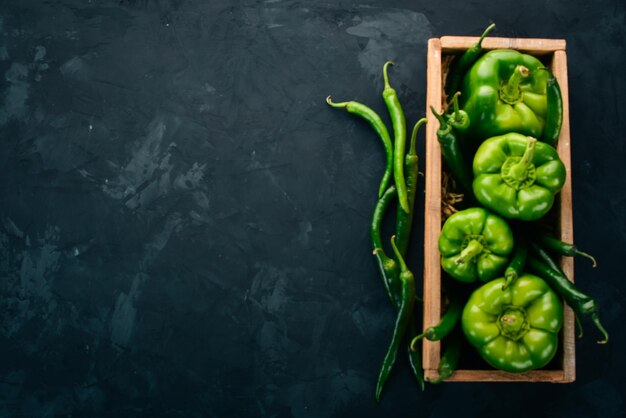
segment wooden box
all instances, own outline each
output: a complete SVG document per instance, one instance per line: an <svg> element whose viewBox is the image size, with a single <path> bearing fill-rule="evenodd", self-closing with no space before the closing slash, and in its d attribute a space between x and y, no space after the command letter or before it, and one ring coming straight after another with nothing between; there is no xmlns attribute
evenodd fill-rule
<svg viewBox="0 0 626 418"><path fill-rule="evenodd" d="M439 322L442 309L442 295L440 257L438 249L438 240L442 224L442 162L440 148L436 135L439 123L428 109L426 141L424 262L424 329ZM558 144L558 152L567 170L567 180L554 208L559 212L559 228L561 240L573 243L573 232L570 145L568 84L565 40L504 38L487 37L483 43L483 50L508 48L536 56L550 66L562 89L564 118ZM564 323L560 342L561 348L557 354L558 369L531 371L517 374L492 369L485 361L483 369L459 369L445 381L466 382L547 382L560 383L573 382L575 378L575 321L573 311L564 304ZM477 37L446 37L430 39L428 45L427 78L427 110L431 105L440 112L444 100L443 87L447 67L453 55L461 53L478 41ZM432 380L438 377L437 368L441 354L441 343L424 340L423 349L423 366L426 379ZM562 258L561 265L568 277L573 281L573 262L571 258Z"/></svg>

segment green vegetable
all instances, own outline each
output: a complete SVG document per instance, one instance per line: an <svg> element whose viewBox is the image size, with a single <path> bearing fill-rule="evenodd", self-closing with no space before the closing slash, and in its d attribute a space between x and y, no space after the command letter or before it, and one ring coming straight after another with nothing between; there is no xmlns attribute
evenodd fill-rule
<svg viewBox="0 0 626 418"><path fill-rule="evenodd" d="M445 88L446 95L449 96L459 90L464 77L466 73L479 57L482 52L482 43L484 39L495 26L495 22L487 27L477 42L460 56L452 62L447 78Z"/></svg>
<svg viewBox="0 0 626 418"><path fill-rule="evenodd" d="M470 120L469 136L478 143L489 137L514 132L540 138L544 130L547 108L546 88L549 75L544 71L538 71L545 66L536 58L510 49L488 51L478 59L464 78L462 93L462 106L469 116Z"/></svg>
<svg viewBox="0 0 626 418"><path fill-rule="evenodd" d="M402 341L411 320L415 299L415 284L413 275L406 265L395 243L395 237L391 237L391 243L395 256L400 266L400 276L401 290L400 305L397 316L391 341L383 362L378 378L376 389L376 400L379 400L385 383L396 360L398 348Z"/></svg>
<svg viewBox="0 0 626 418"><path fill-rule="evenodd" d="M373 248L373 253L376 258L381 276L388 296L390 301L394 307L399 305L399 295L400 289L399 278L400 270L398 264L394 259L387 256L383 247L381 235L381 225L389 203L398 195L394 186L390 186L378 201L375 208L370 227L370 236Z"/></svg>
<svg viewBox="0 0 626 418"><path fill-rule="evenodd" d="M556 78L552 72L547 68L543 67L541 70L547 71L549 75L546 86L547 104L546 122L544 132L541 140L553 146L556 146L562 125L563 117L563 105L560 87Z"/></svg>
<svg viewBox="0 0 626 418"><path fill-rule="evenodd" d="M592 267L597 267L597 263L594 257L591 255L578 249L574 244L566 243L557 239L542 234L538 234L535 238L538 243L548 250L553 251L560 255L572 257L577 255L585 257L592 261Z"/></svg>
<svg viewBox="0 0 626 418"><path fill-rule="evenodd" d="M585 317L591 320L597 328L604 336L603 340L598 341L599 344L604 344L608 342L609 336L599 319L599 305L594 299L580 291L566 276L548 254L535 244L531 243L531 247L535 256L528 258L528 265L530 270L544 279L566 302L570 306L577 316Z"/></svg>
<svg viewBox="0 0 626 418"><path fill-rule="evenodd" d="M519 235L515 237L515 243L512 258L504 274L505 282L503 290L505 289L521 275L525 267L528 249L525 237Z"/></svg>
<svg viewBox="0 0 626 418"><path fill-rule="evenodd" d="M433 106L429 107L438 120L440 124L437 132L437 136L441 149L442 156L454 178L463 189L466 194L471 197L473 195L472 186L472 179L473 177L471 169L465 159L455 132L444 116L444 114L440 114L436 112Z"/></svg>
<svg viewBox="0 0 626 418"><path fill-rule="evenodd" d="M441 255L442 268L455 279L465 282L486 281L496 278L506 268L509 257L514 247L514 241L511 229L506 221L482 208L476 207L460 211L454 214L447 219L442 229L438 242Z"/></svg>
<svg viewBox="0 0 626 418"><path fill-rule="evenodd" d="M406 257L408 248L409 240L412 228L412 224L414 212L414 206L415 198L419 176L419 168L418 164L419 158L416 151L416 140L419 129L422 125L426 123L426 118L422 118L415 124L412 132L409 150L405 157L405 170L407 193L407 198L409 206L409 213L405 212L401 207L398 207L396 219L396 244L402 256Z"/></svg>
<svg viewBox="0 0 626 418"><path fill-rule="evenodd" d="M406 123L404 113L395 90L390 86L387 71L388 66L394 63L389 61L384 64L383 70L384 80L384 87L382 95L384 101L387 107L392 122L394 134L394 150L393 159L394 165L393 170L395 186L396 186L400 205L406 213L410 213L404 172L406 137Z"/></svg>
<svg viewBox="0 0 626 418"><path fill-rule="evenodd" d="M498 369L510 372L522 372L543 367L548 364L555 354L558 346L558 333L563 323L563 307L557 294L553 292L545 281L534 275L524 274L503 291L504 278L494 280L477 289L470 297L463 311L462 320L462 328L467 339L487 362Z"/></svg>
<svg viewBox="0 0 626 418"><path fill-rule="evenodd" d="M460 109L458 102L458 98L461 94L460 92L456 92L453 97L451 101L451 105L453 106L453 112L447 115L447 120L450 125L458 132L463 132L467 130L470 126L470 122L468 114L464 110Z"/></svg>
<svg viewBox="0 0 626 418"><path fill-rule="evenodd" d="M363 104L353 101L338 103L333 103L329 95L326 100L329 105L336 108L345 108L348 112L356 115L362 118L370 124L381 140L385 149L386 159L386 166L384 174L379 187L378 196L380 199L387 188L392 176L393 168L393 145L388 131L385 124L380 117L374 110Z"/></svg>
<svg viewBox="0 0 626 418"><path fill-rule="evenodd" d="M447 307L446 311L439 321L439 323L434 326L428 328L421 334L413 338L411 342L411 347L414 351L418 341L424 338L428 339L430 341L438 341L446 337L455 327L461 315L463 307L460 297L452 297Z"/></svg>
<svg viewBox="0 0 626 418"><path fill-rule="evenodd" d="M482 205L504 217L531 221L539 219L549 211L553 204L556 195L565 184L566 170L555 149L549 145L539 142L534 138L515 133L511 133L491 138L483 142L476 152L473 163L474 180L473 187L475 197Z"/></svg>
<svg viewBox="0 0 626 418"><path fill-rule="evenodd" d="M462 340L456 332L449 337L448 345L442 355L437 370L439 375L438 379L431 381L431 383L436 384L440 383L452 375L457 368L459 360L461 354Z"/></svg>

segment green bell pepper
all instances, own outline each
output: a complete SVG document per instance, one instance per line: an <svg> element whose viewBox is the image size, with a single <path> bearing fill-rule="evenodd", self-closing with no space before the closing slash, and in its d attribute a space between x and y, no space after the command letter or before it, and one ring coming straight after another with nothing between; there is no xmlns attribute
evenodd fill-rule
<svg viewBox="0 0 626 418"><path fill-rule="evenodd" d="M546 214L552 206L556 195L563 187L566 175L566 169L554 148L549 145L539 142L534 138L515 133L511 133L491 138L483 142L476 152L473 163L473 171L474 175L473 190L476 198L483 206L504 217L530 221L537 220Z"/></svg>
<svg viewBox="0 0 626 418"><path fill-rule="evenodd" d="M514 246L514 241L511 229L506 221L483 208L475 207L458 212L449 217L444 224L438 242L442 268L452 277L462 282L488 281L498 277L507 266L509 258Z"/></svg>
<svg viewBox="0 0 626 418"><path fill-rule="evenodd" d="M467 339L490 365L508 372L522 372L543 367L548 364L558 349L558 333L563 323L563 307L559 298L541 278L525 273L506 289L502 290L506 279L500 278L492 281L475 290L468 300L462 315L462 329Z"/></svg>
<svg viewBox="0 0 626 418"><path fill-rule="evenodd" d="M467 132L468 137L478 143L489 137L511 132L515 132L535 137L541 137L544 129L547 112L547 85L550 73L539 70L545 66L535 57L512 50L494 50L486 53L473 65L464 78L461 99L463 109L469 114L470 126Z"/></svg>

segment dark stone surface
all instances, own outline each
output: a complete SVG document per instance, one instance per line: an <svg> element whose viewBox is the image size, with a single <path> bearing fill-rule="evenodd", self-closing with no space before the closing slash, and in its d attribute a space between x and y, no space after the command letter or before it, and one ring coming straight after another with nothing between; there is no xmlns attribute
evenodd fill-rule
<svg viewBox="0 0 626 418"><path fill-rule="evenodd" d="M624 417L625 334L623 327L626 288L622 263L626 246L625 81L625 8L623 0L600 1L460 2L455 5L400 0L352 2L184 0L3 0L0 5L0 341L0 415L8 417L318 417L449 416ZM591 325L577 345L578 379L575 384L443 384L419 394L404 362L393 374L380 405L373 401L374 383L394 321L370 254L368 226L383 165L382 148L365 125L323 103L329 93L339 100L355 98L383 113L381 67L388 58L398 62L392 76L410 122L425 114L425 43L430 36L476 35L493 20L499 36L566 38L568 43L576 242L597 256L601 268L593 271L585 260L576 263L576 279L582 288L597 297L613 341L600 348ZM411 266L420 272L422 220L418 214Z"/></svg>

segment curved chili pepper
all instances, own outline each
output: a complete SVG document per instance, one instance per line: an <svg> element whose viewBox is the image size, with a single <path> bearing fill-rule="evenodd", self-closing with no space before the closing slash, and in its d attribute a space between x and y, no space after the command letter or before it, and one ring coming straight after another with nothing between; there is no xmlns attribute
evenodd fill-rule
<svg viewBox="0 0 626 418"><path fill-rule="evenodd" d="M439 375L438 379L431 381L432 384L437 384L443 381L452 375L457 368L461 352L462 340L455 332L451 337L450 341L441 358L437 370Z"/></svg>
<svg viewBox="0 0 626 418"><path fill-rule="evenodd" d="M384 174L379 187L378 197L381 197L387 188L392 176L393 170L393 145L388 131L385 124L378 114L371 108L363 104L353 101L337 103L332 102L331 96L327 96L326 101L330 106L337 108L345 108L349 113L357 115L369 123L381 140L385 150L386 158L386 166Z"/></svg>
<svg viewBox="0 0 626 418"><path fill-rule="evenodd" d="M429 107L440 123L440 127L437 131L437 137L441 147L441 153L457 183L461 186L468 197L472 197L473 193L472 184L473 174L465 159L459 143L451 125L445 119L443 114L438 114L435 110L433 106Z"/></svg>
<svg viewBox="0 0 626 418"><path fill-rule="evenodd" d="M394 136L393 175L400 205L405 212L409 213L410 211L407 194L407 188L404 175L404 165L406 142L406 123L404 114L396 90L390 87L387 71L388 66L394 63L388 60L384 65L383 69L384 81L384 87L382 95L392 121Z"/></svg>
<svg viewBox="0 0 626 418"><path fill-rule="evenodd" d="M375 208L370 228L370 235L373 248L373 253L376 258L381 276L388 296L391 302L394 307L399 304L399 277L400 272L398 264L395 260L387 256L382 245L381 232L381 226L385 213L390 202L397 195L395 186L390 186L378 201Z"/></svg>
<svg viewBox="0 0 626 418"><path fill-rule="evenodd" d="M544 247L549 250L553 251L560 255L573 257L573 256L577 255L585 257L592 261L592 267L597 267L597 262L593 256L580 250L573 244L566 243L557 239L539 233L536 237L537 241Z"/></svg>
<svg viewBox="0 0 626 418"><path fill-rule="evenodd" d="M455 327L459 320L464 306L459 297L452 297L446 311L437 325L428 328L421 334L413 338L411 342L411 349L415 351L416 349L415 344L423 338L425 338L430 341L439 341L448 335Z"/></svg>
<svg viewBox="0 0 626 418"><path fill-rule="evenodd" d="M563 102L560 87L558 81L552 72L546 67L539 68L548 72L549 76L546 83L546 98L547 102L546 121L543 134L541 140L553 146L556 146L560 132L563 120Z"/></svg>
<svg viewBox="0 0 626 418"><path fill-rule="evenodd" d="M391 237L391 242L392 248L400 266L400 273L399 277L401 285L401 294L400 303L392 337L389 347L383 361L381 369L378 378L375 395L378 402L384 385L396 360L398 348L401 343L412 316L415 299L415 286L414 277L411 271L407 267L395 243L395 237Z"/></svg>
<svg viewBox="0 0 626 418"><path fill-rule="evenodd" d="M445 91L447 96L449 96L453 93L459 90L465 74L478 58L482 51L482 43L484 39L495 26L495 22L487 27L477 42L453 62L447 77Z"/></svg>
<svg viewBox="0 0 626 418"><path fill-rule="evenodd" d="M599 318L599 307L596 301L576 288L573 284L560 269L554 269L547 263L547 259L551 260L549 256L544 252L540 254L535 249L535 253L541 257L541 261L534 257L528 257L528 265L531 270L546 281L555 292L565 299L567 303L574 311L578 315L589 318L603 335L605 339L598 341L598 345L607 343L609 339L609 335L602 325ZM556 266L556 263L551 263Z"/></svg>
<svg viewBox="0 0 626 418"><path fill-rule="evenodd" d="M456 92L452 98L451 103L453 106L453 112L447 116L448 122L451 126L459 132L463 132L467 130L470 126L470 122L469 115L463 110L459 108L458 99L462 92Z"/></svg>
<svg viewBox="0 0 626 418"><path fill-rule="evenodd" d="M522 236L516 236L515 241L512 258L504 274L505 281L501 290L506 290L510 284L514 282L522 273L525 267L528 250L528 247L525 238Z"/></svg>
<svg viewBox="0 0 626 418"><path fill-rule="evenodd" d="M409 213L405 212L401 207L398 207L396 221L396 244L402 256L406 257L412 226L414 211L414 205L418 179L419 179L419 168L418 164L419 158L416 151L416 139L419 129L428 119L422 118L415 124L412 132L409 150L405 158L405 168L407 195L409 206Z"/></svg>

